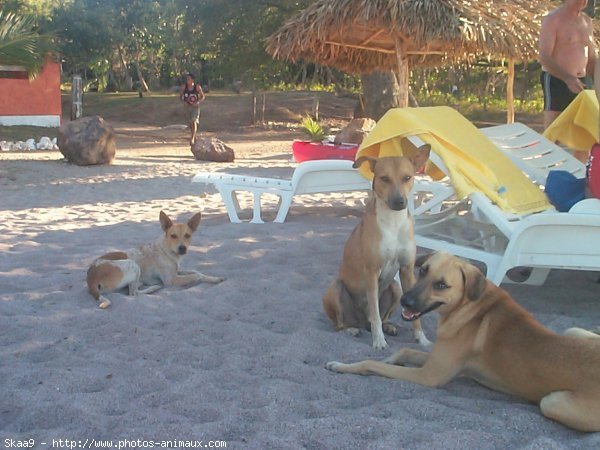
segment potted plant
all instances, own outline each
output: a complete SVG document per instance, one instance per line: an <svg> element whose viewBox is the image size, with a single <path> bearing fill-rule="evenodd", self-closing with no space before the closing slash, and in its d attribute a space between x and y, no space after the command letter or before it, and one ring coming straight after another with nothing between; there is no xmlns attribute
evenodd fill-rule
<svg viewBox="0 0 600 450"><path fill-rule="evenodd" d="M309 138L309 142L321 142L325 140L325 131L321 125L317 121L313 119L309 116L307 116L300 121L301 131L306 134Z"/></svg>
<svg viewBox="0 0 600 450"><path fill-rule="evenodd" d="M300 122L301 131L307 135L308 140L294 140L292 145L294 161L301 162L309 160L326 159L341 159L354 160L358 145L348 145L344 144L340 145L335 144L327 139L325 129L315 120L308 116Z"/></svg>

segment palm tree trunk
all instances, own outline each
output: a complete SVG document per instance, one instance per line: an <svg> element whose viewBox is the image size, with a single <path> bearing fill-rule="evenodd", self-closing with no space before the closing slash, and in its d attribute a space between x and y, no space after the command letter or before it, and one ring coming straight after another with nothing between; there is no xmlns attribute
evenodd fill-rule
<svg viewBox="0 0 600 450"><path fill-rule="evenodd" d="M399 107L399 89L395 73L391 72L375 72L361 75L364 103L365 115L377 121L391 108Z"/></svg>

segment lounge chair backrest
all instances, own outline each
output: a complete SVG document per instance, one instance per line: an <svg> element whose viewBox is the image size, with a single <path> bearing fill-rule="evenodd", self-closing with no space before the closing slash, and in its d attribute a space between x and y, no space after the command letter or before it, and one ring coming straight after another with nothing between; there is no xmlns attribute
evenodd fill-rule
<svg viewBox="0 0 600 450"><path fill-rule="evenodd" d="M369 188L370 182L366 179L356 170L352 168L353 161L341 160L318 160L304 162L298 165L292 177L292 190L294 194L304 194L324 192L340 192L347 191L364 190Z"/></svg>
<svg viewBox="0 0 600 450"><path fill-rule="evenodd" d="M554 170L568 171L577 178L585 178L585 165L569 153L522 123L515 123L484 128L480 130L489 138L536 184L544 186L549 171Z"/></svg>

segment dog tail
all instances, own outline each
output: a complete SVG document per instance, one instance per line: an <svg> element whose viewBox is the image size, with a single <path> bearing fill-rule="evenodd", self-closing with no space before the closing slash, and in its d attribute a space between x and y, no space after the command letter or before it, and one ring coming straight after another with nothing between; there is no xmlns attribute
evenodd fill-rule
<svg viewBox="0 0 600 450"><path fill-rule="evenodd" d="M105 309L112 303L106 297L101 294L104 287L101 281L104 269L102 265L93 265L88 269L86 281L87 281L88 290L95 300L99 302L99 306L101 309Z"/></svg>

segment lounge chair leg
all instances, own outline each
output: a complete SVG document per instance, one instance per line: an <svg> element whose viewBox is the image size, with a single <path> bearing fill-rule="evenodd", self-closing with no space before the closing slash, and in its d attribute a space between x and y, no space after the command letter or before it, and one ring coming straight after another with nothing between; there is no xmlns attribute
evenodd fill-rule
<svg viewBox="0 0 600 450"><path fill-rule="evenodd" d="M219 191L223 200L224 201L229 218L232 223L241 223L238 213L240 209L239 204L235 190L229 189L219 188Z"/></svg>
<svg viewBox="0 0 600 450"><path fill-rule="evenodd" d="M253 217L250 223L264 223L264 222L261 217L261 193L256 191L253 194Z"/></svg>
<svg viewBox="0 0 600 450"><path fill-rule="evenodd" d="M290 208L292 200L292 193L291 192L287 193L282 193L280 197L279 207L277 215L274 221L276 223L283 223L286 218Z"/></svg>

